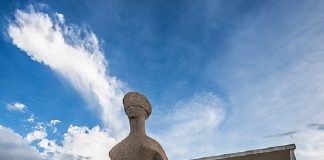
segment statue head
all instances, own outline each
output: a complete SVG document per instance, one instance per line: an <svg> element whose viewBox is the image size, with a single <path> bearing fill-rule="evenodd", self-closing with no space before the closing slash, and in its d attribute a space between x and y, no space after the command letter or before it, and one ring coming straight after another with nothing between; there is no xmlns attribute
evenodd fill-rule
<svg viewBox="0 0 324 160"><path fill-rule="evenodd" d="M150 115L152 111L151 105L147 98L143 95L141 93L135 92L130 92L126 94L123 99L124 108L125 112L129 119L132 119L140 117L144 117L147 119Z"/></svg>

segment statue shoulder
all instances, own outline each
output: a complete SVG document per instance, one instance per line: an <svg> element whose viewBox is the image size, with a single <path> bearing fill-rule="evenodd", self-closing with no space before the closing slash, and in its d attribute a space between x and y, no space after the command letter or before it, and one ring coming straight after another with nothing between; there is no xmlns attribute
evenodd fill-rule
<svg viewBox="0 0 324 160"><path fill-rule="evenodd" d="M115 157L117 156L118 152L119 149L117 148L120 148L118 144L116 145L109 151L109 155L110 159L113 159L111 160L116 159Z"/></svg>
<svg viewBox="0 0 324 160"><path fill-rule="evenodd" d="M157 141L152 138L148 136L147 135L147 140L144 145L146 146L144 147L150 148L150 149L155 151L157 153L156 156L157 157L161 157L156 159L158 159L161 160L159 159L163 160L167 160L167 157L165 152L162 147Z"/></svg>
<svg viewBox="0 0 324 160"><path fill-rule="evenodd" d="M146 143L154 146L158 148L162 148L162 146L154 139L148 136L147 135L147 139Z"/></svg>
<svg viewBox="0 0 324 160"><path fill-rule="evenodd" d="M126 146L126 139L125 139L123 140L114 146L109 152L109 158L110 156L112 160L114 156L115 158L119 153L120 152L124 150L124 148L126 148L125 144Z"/></svg>

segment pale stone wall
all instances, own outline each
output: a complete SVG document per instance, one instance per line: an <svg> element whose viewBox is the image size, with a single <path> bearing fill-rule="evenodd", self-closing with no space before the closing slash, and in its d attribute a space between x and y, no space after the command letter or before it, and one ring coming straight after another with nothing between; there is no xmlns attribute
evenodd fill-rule
<svg viewBox="0 0 324 160"><path fill-rule="evenodd" d="M294 144L289 144L291 145L280 146L254 150L243 152L234 153L221 155L217 156L201 158L195 159L198 160L295 160L295 156L294 151L296 147Z"/></svg>

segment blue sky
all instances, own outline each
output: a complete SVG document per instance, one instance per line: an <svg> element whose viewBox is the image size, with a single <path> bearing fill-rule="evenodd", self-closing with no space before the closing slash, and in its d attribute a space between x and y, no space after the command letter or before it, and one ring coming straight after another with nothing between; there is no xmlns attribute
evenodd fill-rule
<svg viewBox="0 0 324 160"><path fill-rule="evenodd" d="M161 143L170 159L188 159L293 143L297 145L296 154L298 159L317 160L323 158L324 140L324 87L323 83L324 79L324 3L320 1L204 1L98 1L26 1L22 2L1 0L0 11L1 16L0 61L0 159L57 159L106 159L109 149L128 134L128 123L121 104L123 95L129 91L139 91L146 95L153 105L153 112L147 123L147 133Z"/></svg>

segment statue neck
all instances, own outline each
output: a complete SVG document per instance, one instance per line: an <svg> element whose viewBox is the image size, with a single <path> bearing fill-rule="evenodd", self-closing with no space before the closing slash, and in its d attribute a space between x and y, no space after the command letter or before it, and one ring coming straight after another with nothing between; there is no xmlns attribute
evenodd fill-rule
<svg viewBox="0 0 324 160"><path fill-rule="evenodd" d="M145 130L145 117L136 117L138 118L130 119L129 118L130 126L130 135L146 135Z"/></svg>

